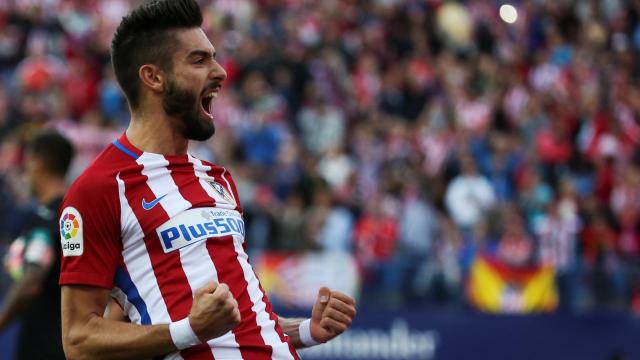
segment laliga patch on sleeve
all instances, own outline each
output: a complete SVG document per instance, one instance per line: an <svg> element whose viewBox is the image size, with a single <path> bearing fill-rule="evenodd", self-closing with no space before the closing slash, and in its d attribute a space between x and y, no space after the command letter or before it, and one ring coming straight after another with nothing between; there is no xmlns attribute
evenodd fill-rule
<svg viewBox="0 0 640 360"><path fill-rule="evenodd" d="M73 207L67 207L62 212L59 223L63 256L79 256L83 254L83 225L81 216L78 210Z"/></svg>

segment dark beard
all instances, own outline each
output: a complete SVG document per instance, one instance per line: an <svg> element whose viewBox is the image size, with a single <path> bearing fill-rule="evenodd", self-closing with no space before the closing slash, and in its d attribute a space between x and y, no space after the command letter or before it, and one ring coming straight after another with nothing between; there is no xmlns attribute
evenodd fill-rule
<svg viewBox="0 0 640 360"><path fill-rule="evenodd" d="M188 90L180 87L173 79L169 78L167 84L167 90L163 100L163 108L166 114L182 121L174 125L176 129L187 139L201 141L209 139L215 132L215 125L208 119L201 119L199 96Z"/></svg>

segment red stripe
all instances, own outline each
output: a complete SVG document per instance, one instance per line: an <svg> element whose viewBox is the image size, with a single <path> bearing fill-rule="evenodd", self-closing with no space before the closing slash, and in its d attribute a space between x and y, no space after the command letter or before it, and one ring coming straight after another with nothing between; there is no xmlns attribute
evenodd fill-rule
<svg viewBox="0 0 640 360"><path fill-rule="evenodd" d="M247 289L248 285L241 266L237 259L238 254L235 250L232 235L207 242L207 248L212 259L218 270L218 276L220 283L224 283L228 285L232 293L238 304L241 315L241 322L233 331L240 348L243 359L260 360L271 360L272 350L271 346L266 345L260 333L260 328L257 323L256 314L252 309L253 304L250 299L249 294Z"/></svg>
<svg viewBox="0 0 640 360"><path fill-rule="evenodd" d="M193 208L194 207L215 206L215 201L202 187L198 178L195 173L194 165L185 157L185 161L170 161L171 175L179 190L182 197L191 203Z"/></svg>
<svg viewBox="0 0 640 360"><path fill-rule="evenodd" d="M161 206L156 206L147 211L142 208L142 199L154 199L155 195L147 184L147 177L141 173L143 167L138 165L138 171L133 174L120 174L125 184L125 196L145 235L145 243L159 288L168 310L171 321L177 321L188 316L193 302L191 289L181 264L179 251L175 251L165 254L162 248L156 231L157 227L169 220L169 216ZM196 359L201 360L213 360L213 355L207 343L182 351L181 355L186 360Z"/></svg>
<svg viewBox="0 0 640 360"><path fill-rule="evenodd" d="M210 347L207 343L204 343L181 351L180 354L184 360L213 360L214 358L212 351Z"/></svg>

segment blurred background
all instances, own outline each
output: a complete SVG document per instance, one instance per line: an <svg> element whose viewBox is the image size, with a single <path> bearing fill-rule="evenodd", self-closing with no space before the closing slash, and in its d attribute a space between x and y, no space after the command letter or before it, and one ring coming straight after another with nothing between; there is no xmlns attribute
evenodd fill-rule
<svg viewBox="0 0 640 360"><path fill-rule="evenodd" d="M280 314L305 314L320 284L328 284L358 297L360 312L352 330L333 343L306 351L306 359L640 359L640 14L639 0L453 0L204 0L205 28L229 76L214 104L217 133L209 142L192 144L191 153L231 169L245 212L248 251L265 287ZM109 47L114 29L136 0L1 0L0 5L0 244L3 254L34 207L23 179L24 144L41 128L56 128L73 142L77 150L70 182L128 125L129 113L110 66ZM11 333L3 333L2 349L11 350Z"/></svg>

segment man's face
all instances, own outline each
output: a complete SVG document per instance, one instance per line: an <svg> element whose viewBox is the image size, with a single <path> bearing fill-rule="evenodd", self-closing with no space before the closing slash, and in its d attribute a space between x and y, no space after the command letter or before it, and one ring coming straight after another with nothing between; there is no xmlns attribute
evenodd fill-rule
<svg viewBox="0 0 640 360"><path fill-rule="evenodd" d="M43 166L42 161L34 155L29 152L25 153L24 170L24 177L29 186L29 190L30 190L32 194L36 192L36 184L39 179L41 175L41 170Z"/></svg>
<svg viewBox="0 0 640 360"><path fill-rule="evenodd" d="M167 73L167 85L163 100L163 107L166 113L177 120L173 125L174 130L180 133L187 139L203 141L211 137L215 131L211 106L213 100L217 95L226 76L226 71L215 61L215 49L200 28L177 31L175 35L179 45L173 59L173 69Z"/></svg>

